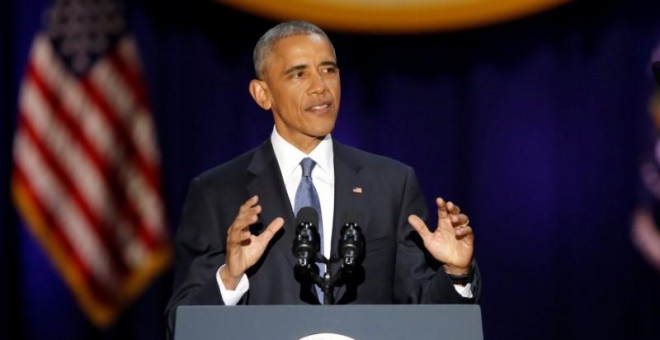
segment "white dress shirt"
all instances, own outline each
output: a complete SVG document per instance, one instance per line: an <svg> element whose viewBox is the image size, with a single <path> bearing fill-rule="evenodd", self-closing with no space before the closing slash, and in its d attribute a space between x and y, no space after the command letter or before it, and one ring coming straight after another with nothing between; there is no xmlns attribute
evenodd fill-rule
<svg viewBox="0 0 660 340"><path fill-rule="evenodd" d="M312 180L318 194L321 208L320 217L322 219L323 231L323 255L328 259L330 255L334 205L334 164L333 160L334 154L331 136L327 135L308 155L304 153L286 141L273 129L271 136L271 141L283 178L287 193L293 209L295 202L295 195L300 182L302 178L302 168L300 163L304 158L309 157L316 162L316 166L312 169Z"/></svg>

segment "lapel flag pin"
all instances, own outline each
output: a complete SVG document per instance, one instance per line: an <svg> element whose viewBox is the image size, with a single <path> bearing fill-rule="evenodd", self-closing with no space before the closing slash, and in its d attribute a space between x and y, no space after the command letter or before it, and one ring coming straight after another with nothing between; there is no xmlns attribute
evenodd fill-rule
<svg viewBox="0 0 660 340"><path fill-rule="evenodd" d="M361 194L363 192L361 187L353 187L352 192L357 194Z"/></svg>

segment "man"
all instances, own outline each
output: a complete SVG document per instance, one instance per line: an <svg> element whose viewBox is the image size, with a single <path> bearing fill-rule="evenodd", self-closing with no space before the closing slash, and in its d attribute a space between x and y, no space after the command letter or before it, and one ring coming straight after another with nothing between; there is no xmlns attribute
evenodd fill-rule
<svg viewBox="0 0 660 340"><path fill-rule="evenodd" d="M195 178L191 184L176 239L176 269L173 295L167 307L171 331L174 323L176 307L180 305L291 304L319 304L319 294L310 283L293 276L296 259L291 250L296 231L297 188L302 180L301 160L312 158L311 181L318 197L322 242L322 253L329 258L339 238L343 215L348 211L358 211L366 249L361 272L333 292L337 303L381 304L402 303L475 303L479 294L479 274L473 259L473 234L466 215L454 204L438 198L438 226L432 233L424 222L427 216L426 205L413 170L402 163L341 144L331 138L340 105L340 78L334 49L329 39L321 29L307 22L293 21L277 25L261 37L254 50L255 79L249 84L249 90L256 103L273 114L274 126L270 139L260 146ZM338 269L335 263L326 268L331 273Z"/></svg>

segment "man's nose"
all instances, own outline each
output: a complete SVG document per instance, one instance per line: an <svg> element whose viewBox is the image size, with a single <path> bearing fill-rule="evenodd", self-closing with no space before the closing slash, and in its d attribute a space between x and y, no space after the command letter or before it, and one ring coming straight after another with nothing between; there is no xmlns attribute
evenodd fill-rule
<svg viewBox="0 0 660 340"><path fill-rule="evenodd" d="M326 81L326 80L323 76L323 75L318 72L314 72L312 77L311 80L310 89L310 93L315 94L320 94L325 92L328 88Z"/></svg>

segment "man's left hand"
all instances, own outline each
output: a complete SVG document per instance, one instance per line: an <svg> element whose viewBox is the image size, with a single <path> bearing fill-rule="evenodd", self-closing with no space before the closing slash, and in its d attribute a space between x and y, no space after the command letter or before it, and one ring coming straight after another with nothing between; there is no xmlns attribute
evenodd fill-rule
<svg viewBox="0 0 660 340"><path fill-rule="evenodd" d="M438 209L438 224L436 230L431 232L423 220L415 214L408 216L408 221L421 237L426 248L433 257L444 264L444 269L448 274L457 275L466 275L470 272L470 267L473 255L474 235L467 216L461 213L459 207L450 201L446 202L441 198L437 198L436 202Z"/></svg>

